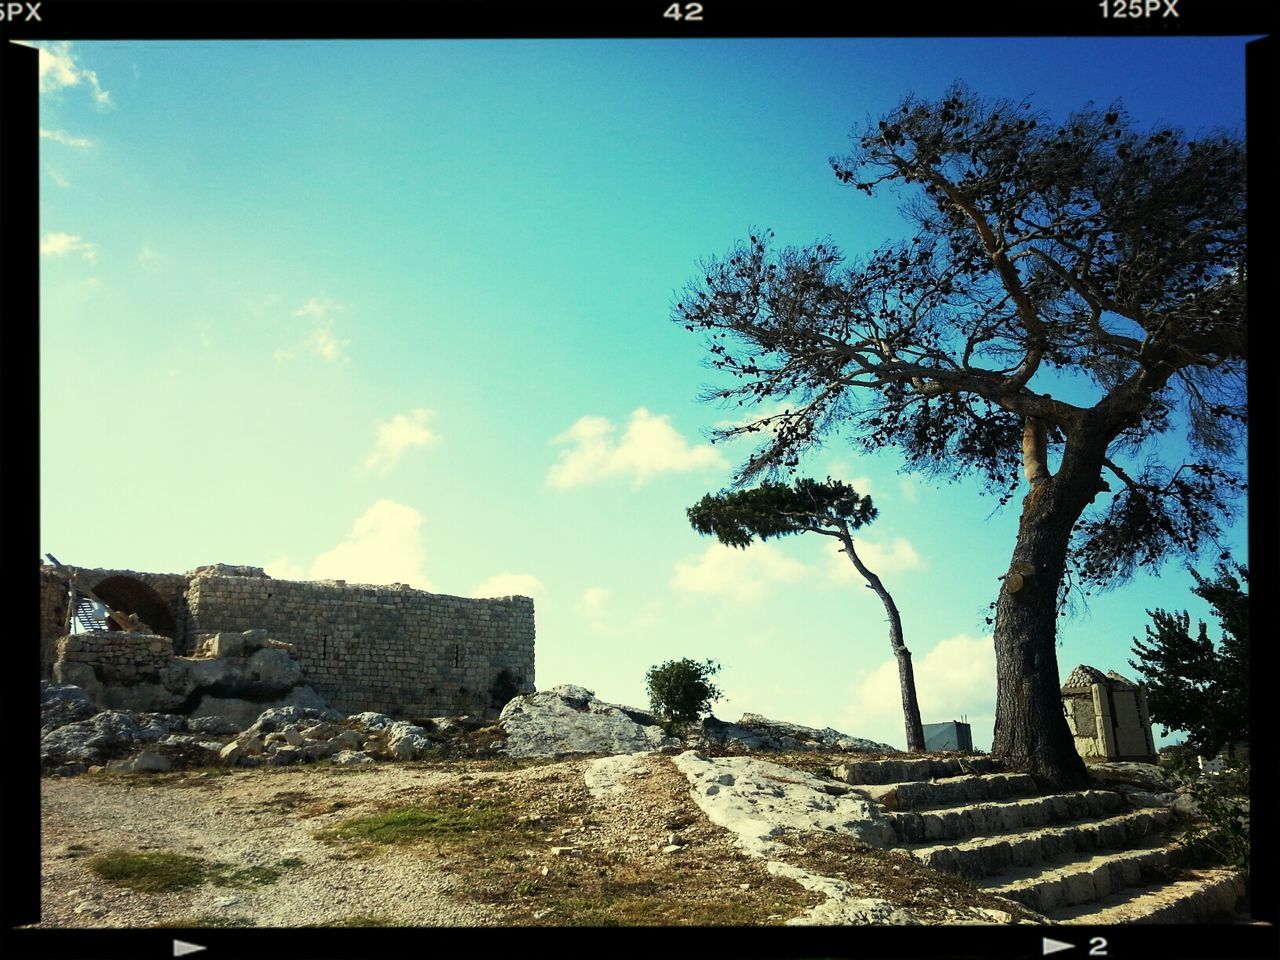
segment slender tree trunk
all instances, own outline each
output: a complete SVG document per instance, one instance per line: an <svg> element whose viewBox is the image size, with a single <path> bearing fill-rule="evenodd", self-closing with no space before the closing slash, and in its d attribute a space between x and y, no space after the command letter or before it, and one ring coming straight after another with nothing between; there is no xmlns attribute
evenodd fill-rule
<svg viewBox="0 0 1280 960"><path fill-rule="evenodd" d="M1027 770L1046 788L1069 789L1086 785L1090 778L1071 737L1063 709L1056 652L1057 603L1072 528L1097 491L1104 442L1100 437L1068 444L1061 469L1054 476L1039 470L1024 501L1016 545L997 603L994 634L997 681L996 718L992 754L1014 768Z"/></svg>
<svg viewBox="0 0 1280 960"><path fill-rule="evenodd" d="M897 660L908 752L920 753L925 751L925 742L916 694L911 655L904 643L900 615L895 603L877 575L868 569L855 552L851 533L844 526L839 535L845 553L868 585L881 599L888 617L890 643Z"/></svg>

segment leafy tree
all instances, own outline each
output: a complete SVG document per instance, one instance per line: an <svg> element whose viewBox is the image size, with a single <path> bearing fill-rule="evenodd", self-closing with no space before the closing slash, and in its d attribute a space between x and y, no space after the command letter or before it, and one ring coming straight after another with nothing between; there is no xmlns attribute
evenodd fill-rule
<svg viewBox="0 0 1280 960"><path fill-rule="evenodd" d="M710 660L701 663L685 658L678 661L672 661L650 668L646 675L646 685L650 699L651 709L668 723L688 723L697 720L701 714L709 711L711 703L722 698L722 692L708 679L720 670L720 664Z"/></svg>
<svg viewBox="0 0 1280 960"><path fill-rule="evenodd" d="M1197 634L1192 636L1188 612L1171 613L1161 610L1147 611L1154 622L1146 627L1146 641L1134 638L1132 667L1141 674L1152 716L1166 728L1186 731L1189 741L1201 755L1214 756L1224 747L1248 738L1249 647L1248 642L1248 569L1244 565L1219 563L1215 580L1207 580L1193 570L1197 585L1192 592L1212 605L1223 632L1216 645L1208 636L1205 622L1199 622Z"/></svg>
<svg viewBox="0 0 1280 960"><path fill-rule="evenodd" d="M998 691L992 754L1061 788L1084 785L1088 775L1073 746L1060 703L1055 624L1069 585L1114 587L1140 567L1157 568L1171 553L1192 556L1217 537L1244 485L1237 469L1245 424L1245 151L1238 135L1217 132L1192 139L1173 129L1137 131L1120 107L1083 109L1056 124L1024 102L984 101L957 84L935 103L911 98L855 135L852 154L831 160L837 179L869 194L890 185L910 195L903 211L917 229L906 242L890 242L849 265L829 241L773 252L768 231L755 233L723 258L709 260L674 305L673 320L707 337L710 365L734 380L708 389L705 398L758 411L752 420L719 431L718 439L761 432L764 441L737 472L734 484L796 472L803 454L840 430L867 452L896 446L911 468L948 477L974 473L1006 503L1027 476L1019 529L993 618Z"/></svg>
<svg viewBox="0 0 1280 960"><path fill-rule="evenodd" d="M877 575L865 566L855 549L852 532L875 519L877 512L869 496L860 496L850 485L828 478L825 483L799 477L792 486L767 480L755 488L708 494L686 512L692 525L700 534L715 535L722 544L745 549L757 535L761 540L810 531L838 539L842 551L882 602L888 615L890 644L897 659L908 752L924 752L925 743L916 694L910 652L904 643L900 614L892 598Z"/></svg>

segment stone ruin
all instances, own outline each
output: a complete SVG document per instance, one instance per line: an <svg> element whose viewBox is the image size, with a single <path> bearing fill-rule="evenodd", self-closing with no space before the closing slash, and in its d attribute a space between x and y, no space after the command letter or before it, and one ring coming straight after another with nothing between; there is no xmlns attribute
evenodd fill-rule
<svg viewBox="0 0 1280 960"><path fill-rule="evenodd" d="M472 716L493 718L512 696L534 691L534 601L526 597L471 599L430 593L399 584L376 586L335 581L304 582L274 579L260 568L214 564L180 575L105 569L78 569L41 565L41 678L82 687L98 708L224 717L242 725L273 707L335 708L346 715L370 711L394 717ZM103 602L114 620L95 625L120 628L72 633L72 620L82 614L87 594Z"/></svg>
<svg viewBox="0 0 1280 960"><path fill-rule="evenodd" d="M1113 671L1106 673L1087 665L1079 665L1069 675L1061 690L1065 714L1078 753L1088 761L1127 761L1155 764L1157 759L1146 697L1142 687Z"/></svg>

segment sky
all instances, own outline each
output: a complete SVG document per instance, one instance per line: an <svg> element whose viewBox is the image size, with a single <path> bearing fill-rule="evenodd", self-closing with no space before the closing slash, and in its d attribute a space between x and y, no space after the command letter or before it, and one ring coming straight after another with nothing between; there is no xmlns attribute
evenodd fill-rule
<svg viewBox="0 0 1280 960"><path fill-rule="evenodd" d="M671 321L673 303L705 258L722 255L754 229L772 228L780 246L829 238L852 256L909 233L893 194L869 197L836 182L827 158L847 151L850 131L912 93L934 98L958 78L983 95L1025 98L1052 115L1120 100L1137 124L1244 130L1244 38L579 41L41 42L41 549L72 565L180 573L214 562L262 566L274 577L409 585L459 597L526 595L536 600L536 686L579 683L609 702L646 706L645 671L672 658L719 662L717 716L732 720L747 712L905 746L897 679L882 606L827 537L799 536L734 551L692 531L685 508L727 484L751 447L709 443L709 431L736 415L698 398L715 379L702 340ZM838 435L803 464L805 475L842 478L872 497L881 512L857 543L900 607L925 723L968 719L977 749L990 748L996 686L988 613L1013 548L1020 495L1004 510L971 479L947 482L903 472L894 454L864 455ZM1133 676L1127 661L1154 608L1185 610L1217 627L1177 561L1090 602L1058 627L1061 676L1081 662ZM1226 538L1237 559L1247 560L1243 519Z"/></svg>

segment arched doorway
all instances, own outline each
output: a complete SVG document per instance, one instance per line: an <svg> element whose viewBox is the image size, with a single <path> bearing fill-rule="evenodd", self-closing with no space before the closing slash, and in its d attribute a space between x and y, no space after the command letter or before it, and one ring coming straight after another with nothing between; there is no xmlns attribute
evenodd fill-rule
<svg viewBox="0 0 1280 960"><path fill-rule="evenodd" d="M114 575L104 579L93 586L94 593L114 610L124 614L135 614L157 634L177 640L176 621L168 606L156 591L143 581L124 575Z"/></svg>

